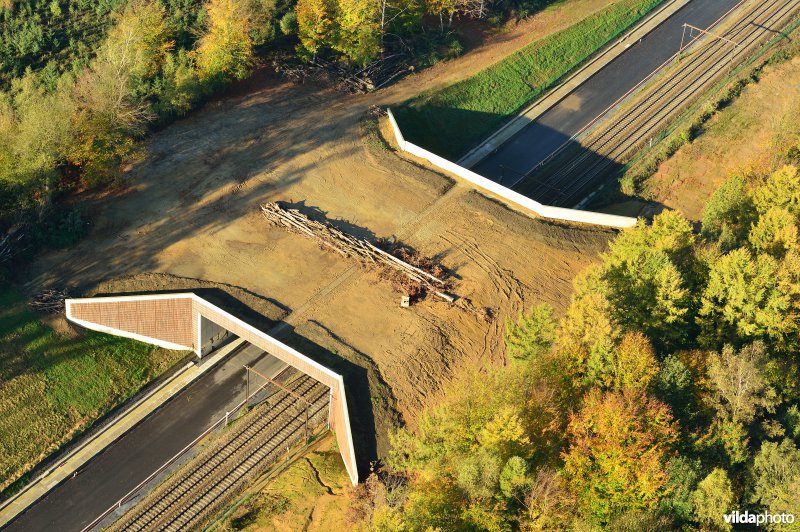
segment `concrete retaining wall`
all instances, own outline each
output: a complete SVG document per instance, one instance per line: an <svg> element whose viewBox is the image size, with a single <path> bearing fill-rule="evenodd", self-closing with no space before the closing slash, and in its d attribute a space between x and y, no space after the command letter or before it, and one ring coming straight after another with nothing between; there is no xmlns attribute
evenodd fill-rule
<svg viewBox="0 0 800 532"><path fill-rule="evenodd" d="M636 218L579 210L544 205L448 160L405 140L393 114L389 108L387 114L397 142L401 150L426 160L436 167L454 175L471 183L480 189L500 198L525 211L533 213L540 217L557 220L582 223L607 227L623 228L635 226Z"/></svg>

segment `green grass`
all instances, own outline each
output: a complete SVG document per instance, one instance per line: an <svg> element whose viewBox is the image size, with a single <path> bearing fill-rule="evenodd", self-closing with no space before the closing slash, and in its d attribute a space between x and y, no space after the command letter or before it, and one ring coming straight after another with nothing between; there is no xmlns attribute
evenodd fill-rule
<svg viewBox="0 0 800 532"><path fill-rule="evenodd" d="M136 341L90 332L81 338L71 338L60 335L40 321L19 294L7 287L0 287L0 490L6 489L43 459L90 425L100 417L123 402L156 376L162 373L184 356L183 352L158 349Z"/></svg>
<svg viewBox="0 0 800 532"><path fill-rule="evenodd" d="M406 139L444 157L455 159L496 129L503 122L555 84L558 80L581 64L601 47L630 27L659 4L663 0L620 0L566 29L536 41L471 77L436 91L422 94L406 102L394 111Z"/></svg>

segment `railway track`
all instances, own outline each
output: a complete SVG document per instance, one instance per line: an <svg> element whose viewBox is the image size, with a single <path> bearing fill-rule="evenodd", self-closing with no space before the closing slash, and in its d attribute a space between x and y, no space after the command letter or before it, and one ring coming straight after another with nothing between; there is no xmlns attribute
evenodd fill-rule
<svg viewBox="0 0 800 532"><path fill-rule="evenodd" d="M292 394L280 390L233 427L231 434L225 436L224 446L202 453L138 504L112 526L110 530L139 531L147 530L176 531L195 528L226 502L227 498L241 487L245 481L284 454L287 448L302 440L306 432L306 404L308 408L308 427L314 428L326 421L329 399L329 388L303 374L285 387L304 399L305 404Z"/></svg>
<svg viewBox="0 0 800 532"><path fill-rule="evenodd" d="M736 46L722 39L702 40L696 43L686 56L638 93L609 119L588 135L582 142L568 146L539 171L527 176L514 186L515 190L546 204L573 207L586 197L588 191L607 175L611 169L621 164L637 150L664 130L670 121L674 119L706 90L725 75L732 66L747 58L761 45L792 21L800 11L800 0L769 0L751 2L721 36L736 42Z"/></svg>

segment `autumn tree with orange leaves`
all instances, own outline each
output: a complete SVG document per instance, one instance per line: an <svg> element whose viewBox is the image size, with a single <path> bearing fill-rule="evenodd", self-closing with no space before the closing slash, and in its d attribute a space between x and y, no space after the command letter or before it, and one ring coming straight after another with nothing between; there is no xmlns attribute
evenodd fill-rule
<svg viewBox="0 0 800 532"><path fill-rule="evenodd" d="M570 447L564 454L564 473L572 492L578 496L580 506L600 523L608 523L613 516L624 510L652 510L664 494L668 478L667 466L672 444L676 441L677 429L668 407L659 401L635 391L607 392L592 389L586 396L581 410L572 416L568 428Z"/></svg>

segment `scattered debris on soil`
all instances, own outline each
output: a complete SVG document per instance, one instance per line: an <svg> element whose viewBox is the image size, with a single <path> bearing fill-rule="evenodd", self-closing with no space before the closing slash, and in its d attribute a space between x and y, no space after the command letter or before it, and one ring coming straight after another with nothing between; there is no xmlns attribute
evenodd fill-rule
<svg viewBox="0 0 800 532"><path fill-rule="evenodd" d="M50 314L63 313L65 309L65 299L69 297L67 290L45 289L37 295L34 299L29 302L29 306L33 309L37 311Z"/></svg>
<svg viewBox="0 0 800 532"><path fill-rule="evenodd" d="M261 209L267 219L273 224L315 240L324 248L357 260L363 268L380 267L382 278L390 282L396 290L406 294L413 299L421 299L430 291L439 297L451 303L456 299L444 291L448 289L448 282L442 278L448 273L443 267L409 247L390 239L379 239L375 245L364 239L354 237L334 227L327 221L320 222L312 220L298 210L284 207L278 201L262 204Z"/></svg>
<svg viewBox="0 0 800 532"><path fill-rule="evenodd" d="M325 81L330 83L338 90L354 94L363 94L374 90L383 86L402 75L414 71L413 67L409 66L407 54L403 53L397 53L386 57L378 59L358 70L344 66L343 64L316 58L308 62L304 62L293 56L277 56L272 60L272 65L276 72L296 83L303 84L306 80Z"/></svg>
<svg viewBox="0 0 800 532"><path fill-rule="evenodd" d="M0 264L7 262L14 258L20 252L19 245L25 235L20 225L16 225L7 231L5 235L0 236Z"/></svg>

